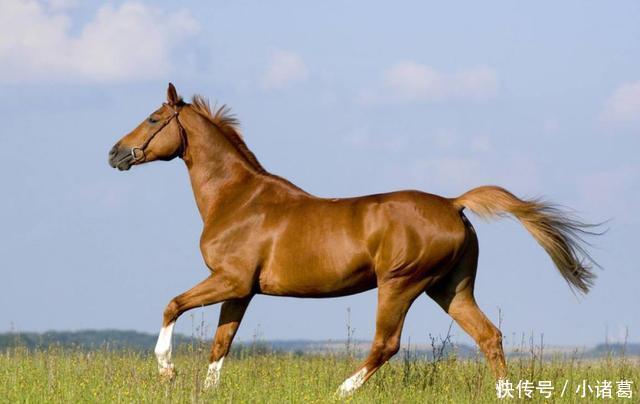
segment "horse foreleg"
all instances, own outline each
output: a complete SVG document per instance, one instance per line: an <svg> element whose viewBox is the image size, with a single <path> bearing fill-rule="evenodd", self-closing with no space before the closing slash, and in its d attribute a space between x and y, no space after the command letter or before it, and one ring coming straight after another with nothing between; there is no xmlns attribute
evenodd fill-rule
<svg viewBox="0 0 640 404"><path fill-rule="evenodd" d="M235 288L231 286L234 282L228 282L220 275L211 275L188 291L172 299L165 309L163 319L163 325L160 331L156 346L154 351L157 358L160 375L171 380L175 375L174 366L171 360L172 342L172 335L174 326L177 319L181 314L193 308L210 305L227 300L242 297Z"/></svg>
<svg viewBox="0 0 640 404"><path fill-rule="evenodd" d="M220 374L223 362L229 351L231 344L252 296L246 298L227 301L222 304L218 326L212 346L209 366L206 378L204 384L204 389L214 388L218 385L220 378Z"/></svg>
<svg viewBox="0 0 640 404"><path fill-rule="evenodd" d="M391 287L379 286L375 337L371 349L370 353L365 361L355 373L341 384L336 394L341 397L349 396L365 382L387 361L399 351L403 323L407 312L415 297L415 292L407 295L406 291L400 292L400 287Z"/></svg>
<svg viewBox="0 0 640 404"><path fill-rule="evenodd" d="M158 369L161 376L170 379L174 377L174 366L171 362L172 344L172 335L175 322L171 322L161 328L154 351L158 362Z"/></svg>

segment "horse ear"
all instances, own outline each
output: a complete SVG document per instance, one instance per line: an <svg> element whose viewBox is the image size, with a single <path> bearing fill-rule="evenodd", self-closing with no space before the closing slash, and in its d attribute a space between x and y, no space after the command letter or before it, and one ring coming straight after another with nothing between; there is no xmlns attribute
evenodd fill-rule
<svg viewBox="0 0 640 404"><path fill-rule="evenodd" d="M168 84L167 95L167 100L168 104L172 105L176 105L179 103L179 99L180 99L176 90L176 89L172 83L171 82Z"/></svg>

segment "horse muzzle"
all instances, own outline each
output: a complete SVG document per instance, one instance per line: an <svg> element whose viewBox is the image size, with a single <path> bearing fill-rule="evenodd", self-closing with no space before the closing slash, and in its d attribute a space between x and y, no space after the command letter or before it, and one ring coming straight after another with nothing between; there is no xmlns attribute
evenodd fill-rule
<svg viewBox="0 0 640 404"><path fill-rule="evenodd" d="M123 147L116 143L109 152L108 159L109 165L114 168L116 168L121 171L129 170L134 163L134 158L130 147Z"/></svg>

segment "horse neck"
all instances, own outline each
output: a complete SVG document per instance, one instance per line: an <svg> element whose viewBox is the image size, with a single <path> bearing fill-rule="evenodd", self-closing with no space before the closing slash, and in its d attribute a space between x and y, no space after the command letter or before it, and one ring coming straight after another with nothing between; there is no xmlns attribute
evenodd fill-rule
<svg viewBox="0 0 640 404"><path fill-rule="evenodd" d="M188 170L196 202L203 221L220 207L224 200L233 198L235 194L240 194L259 181L259 176L257 172L246 159L238 151L218 128L200 118L196 118L181 121L187 133L188 146L183 158Z"/></svg>

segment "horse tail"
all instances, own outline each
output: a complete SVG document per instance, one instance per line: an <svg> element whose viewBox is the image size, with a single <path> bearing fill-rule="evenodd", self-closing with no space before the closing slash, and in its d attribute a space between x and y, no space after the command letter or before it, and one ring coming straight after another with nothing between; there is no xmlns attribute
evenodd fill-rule
<svg viewBox="0 0 640 404"><path fill-rule="evenodd" d="M595 275L592 270L593 266L599 266L586 250L584 245L590 245L583 239L584 235L601 235L603 232L594 232L589 230L599 225L587 224L581 222L557 206L539 199L521 200L505 189L495 186L482 186L471 190L456 198L451 200L454 206L460 210L467 208L483 218L502 217L511 215L518 219L528 231L546 251L563 277L567 282L571 289L586 294L593 285Z"/></svg>

